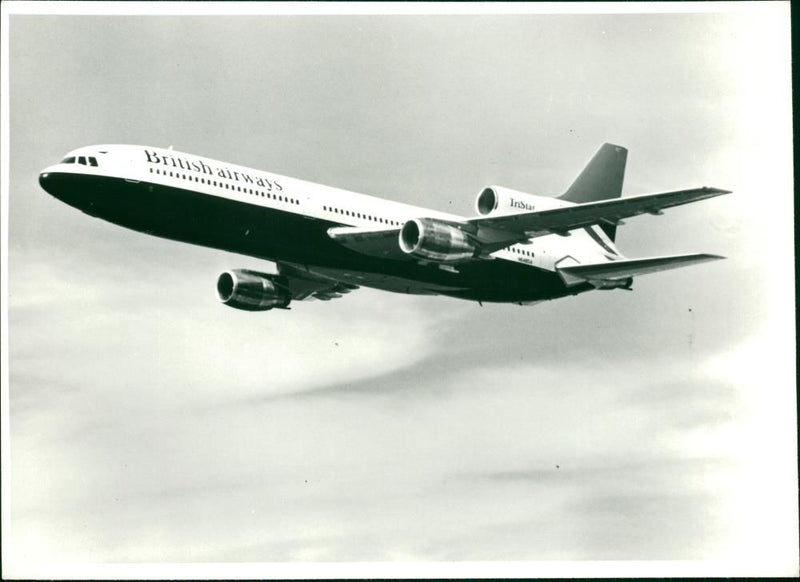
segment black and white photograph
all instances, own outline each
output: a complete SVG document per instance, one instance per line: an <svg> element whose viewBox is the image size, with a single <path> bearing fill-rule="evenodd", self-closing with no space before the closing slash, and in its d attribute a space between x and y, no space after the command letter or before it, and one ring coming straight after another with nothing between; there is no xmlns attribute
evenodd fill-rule
<svg viewBox="0 0 800 582"><path fill-rule="evenodd" d="M4 578L123 579L799 576L791 35L789 2L571 3L388 3L2 2L2 569Z"/></svg>

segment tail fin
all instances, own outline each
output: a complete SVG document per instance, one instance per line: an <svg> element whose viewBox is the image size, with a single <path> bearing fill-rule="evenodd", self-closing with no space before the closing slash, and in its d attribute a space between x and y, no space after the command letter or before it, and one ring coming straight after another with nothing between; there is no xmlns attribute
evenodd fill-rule
<svg viewBox="0 0 800 582"><path fill-rule="evenodd" d="M604 143L588 164L564 194L559 199L578 204L619 198L621 195L628 149L608 143ZM616 230L616 225L604 224L600 226L609 238L614 242Z"/></svg>

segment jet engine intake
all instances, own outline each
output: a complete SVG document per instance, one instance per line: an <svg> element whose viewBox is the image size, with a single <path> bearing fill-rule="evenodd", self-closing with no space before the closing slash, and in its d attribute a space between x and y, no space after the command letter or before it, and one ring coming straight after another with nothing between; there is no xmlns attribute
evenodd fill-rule
<svg viewBox="0 0 800 582"><path fill-rule="evenodd" d="M402 251L419 259L441 262L456 262L470 259L477 255L479 250L479 245L471 236L457 227L437 219L425 218L416 218L407 221L400 230L399 239L399 245Z"/></svg>
<svg viewBox="0 0 800 582"><path fill-rule="evenodd" d="M291 301L291 294L276 282L278 276L240 269L223 272L217 280L217 291L220 301L226 305L237 309L249 311L265 311L274 308L286 308Z"/></svg>

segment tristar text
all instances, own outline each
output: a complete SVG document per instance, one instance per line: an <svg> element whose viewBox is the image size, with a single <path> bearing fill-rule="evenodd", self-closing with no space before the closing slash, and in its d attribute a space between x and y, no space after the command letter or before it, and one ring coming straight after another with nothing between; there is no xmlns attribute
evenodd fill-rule
<svg viewBox="0 0 800 582"><path fill-rule="evenodd" d="M523 201L517 200L513 198L510 198L510 205L512 208L516 208L529 211L534 211L536 207Z"/></svg>

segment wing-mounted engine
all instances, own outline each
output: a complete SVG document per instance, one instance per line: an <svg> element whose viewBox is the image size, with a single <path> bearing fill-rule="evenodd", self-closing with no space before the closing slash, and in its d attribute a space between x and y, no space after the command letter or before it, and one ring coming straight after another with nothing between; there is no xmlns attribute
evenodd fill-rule
<svg viewBox="0 0 800 582"><path fill-rule="evenodd" d="M489 186L481 191L476 200L476 210L478 214L484 216L492 214L506 214L525 213L567 206L571 205L554 198L530 194L498 186Z"/></svg>
<svg viewBox="0 0 800 582"><path fill-rule="evenodd" d="M293 296L282 282L280 275L271 275L243 269L237 269L222 273L219 277L217 283L217 292L221 302L233 308L249 311L264 311L276 308L287 308Z"/></svg>
<svg viewBox="0 0 800 582"><path fill-rule="evenodd" d="M406 254L422 260L448 263L452 263L471 259L480 253L480 246L474 236L465 231L463 227L470 225L456 225L441 220L429 218L416 218L407 221L400 230L399 237L399 247Z"/></svg>

